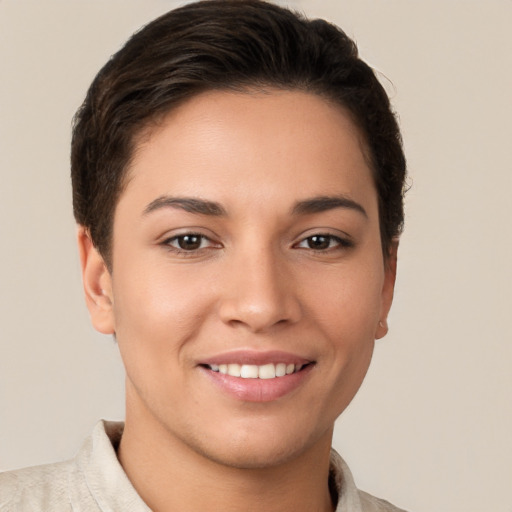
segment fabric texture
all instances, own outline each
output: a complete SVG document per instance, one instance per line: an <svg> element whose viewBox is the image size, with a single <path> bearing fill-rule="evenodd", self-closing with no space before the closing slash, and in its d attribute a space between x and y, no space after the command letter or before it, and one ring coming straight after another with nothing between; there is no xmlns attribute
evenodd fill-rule
<svg viewBox="0 0 512 512"><path fill-rule="evenodd" d="M151 512L131 484L118 461L116 452L123 430L123 423L100 421L75 458L69 461L0 473L0 512ZM331 483L335 486L338 496L337 512L406 512L384 501L358 490L348 467L340 456L332 449L331 458Z"/></svg>

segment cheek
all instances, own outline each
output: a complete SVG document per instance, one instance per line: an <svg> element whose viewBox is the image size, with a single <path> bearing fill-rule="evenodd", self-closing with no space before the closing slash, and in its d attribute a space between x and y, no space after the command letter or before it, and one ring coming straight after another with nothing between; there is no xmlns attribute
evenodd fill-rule
<svg viewBox="0 0 512 512"><path fill-rule="evenodd" d="M363 339L373 338L381 307L381 294L383 279L383 274L378 265L362 265L358 268L349 265L346 270L342 269L335 269L325 274L320 281L318 277L305 285L311 290L307 295L310 309L314 314L317 321L329 334L329 338L336 339L348 343L352 340L356 343Z"/></svg>
<svg viewBox="0 0 512 512"><path fill-rule="evenodd" d="M329 398L322 413L334 421L350 403L360 387L369 368L374 348L375 332L380 312L380 289L372 278L367 278L367 271L359 275L355 270L351 276L332 280L329 292L325 291L321 302L322 306L317 309L317 325L321 326L324 336L328 343L324 355L329 368L325 378L326 394Z"/></svg>
<svg viewBox="0 0 512 512"><path fill-rule="evenodd" d="M207 310L206 304L207 298L187 282L186 272L171 272L160 265L137 265L137 269L146 269L135 274L120 266L113 279L114 311L117 339L127 369L139 366L150 366L154 369L170 370L164 366L170 361L181 361L184 357L183 348L195 335Z"/></svg>

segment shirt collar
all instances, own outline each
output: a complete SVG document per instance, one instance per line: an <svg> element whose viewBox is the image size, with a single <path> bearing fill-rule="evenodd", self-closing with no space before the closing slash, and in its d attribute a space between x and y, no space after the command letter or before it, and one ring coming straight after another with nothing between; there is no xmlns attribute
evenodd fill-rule
<svg viewBox="0 0 512 512"><path fill-rule="evenodd" d="M338 496L338 503L335 512L363 512L358 490L356 486L351 472L346 463L334 449L331 449L330 462L330 480L334 486Z"/></svg>
<svg viewBox="0 0 512 512"><path fill-rule="evenodd" d="M90 492L102 512L112 512L120 510L124 512L152 512L133 487L119 462L115 451L120 441L124 426L123 422L114 422L100 421L96 425L91 435L84 444L77 457L77 463L84 476Z"/></svg>
<svg viewBox="0 0 512 512"><path fill-rule="evenodd" d="M124 423L106 421L102 420L96 424L91 436L86 440L76 459L78 466L83 474L90 492L102 512L109 512L119 510L127 512L151 512L133 487L118 460L116 453L124 428ZM336 512L362 512L359 494L350 471L348 467L341 457L335 450L331 450L330 463L330 483L334 488L338 497Z"/></svg>

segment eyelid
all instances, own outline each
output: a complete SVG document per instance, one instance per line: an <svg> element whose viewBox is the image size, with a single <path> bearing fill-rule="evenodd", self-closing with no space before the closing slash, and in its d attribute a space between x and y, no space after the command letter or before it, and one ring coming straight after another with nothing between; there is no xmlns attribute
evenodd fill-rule
<svg viewBox="0 0 512 512"><path fill-rule="evenodd" d="M171 245L171 242L177 241L177 240L186 238L187 237L192 237L201 239L200 244L201 246L204 241L212 242L211 241L208 237L199 233L186 233L184 234L175 235L171 237L170 237L163 241L168 245Z"/></svg>
<svg viewBox="0 0 512 512"><path fill-rule="evenodd" d="M219 240L219 236L214 232L209 229L203 227L197 226L186 226L173 228L164 230L155 238L155 242L159 244L163 243L169 240L189 235L194 236L200 236L207 239L212 241Z"/></svg>
<svg viewBox="0 0 512 512"><path fill-rule="evenodd" d="M317 252L326 252L345 249L349 249L355 246L355 241L351 236L344 232L337 230L333 231L332 229L323 229L315 229L305 233L302 233L297 242L293 243L293 247L301 249L305 249ZM307 242L307 240L316 237L324 237L338 242L336 246L323 249L316 249L308 247L300 247L300 245Z"/></svg>
<svg viewBox="0 0 512 512"><path fill-rule="evenodd" d="M211 249L222 248L222 244L216 240L217 237L213 234L205 234L201 229L191 228L184 228L171 233L167 233L161 237L158 244L164 247L168 251L175 254L190 256L198 255ZM196 249L184 249L171 244L181 238L189 236L202 238L201 239L200 247ZM207 247L202 246L207 241Z"/></svg>

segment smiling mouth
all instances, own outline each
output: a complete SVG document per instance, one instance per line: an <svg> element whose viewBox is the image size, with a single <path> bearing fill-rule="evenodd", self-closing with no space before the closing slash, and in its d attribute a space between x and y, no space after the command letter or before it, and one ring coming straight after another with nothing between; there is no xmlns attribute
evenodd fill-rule
<svg viewBox="0 0 512 512"><path fill-rule="evenodd" d="M274 379L297 373L314 363L292 364L294 363L280 363L275 364L271 363L260 365L229 363L231 364L208 364L203 366L210 370L221 374L244 379Z"/></svg>

